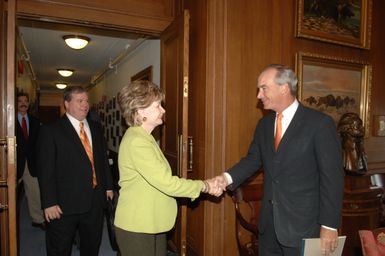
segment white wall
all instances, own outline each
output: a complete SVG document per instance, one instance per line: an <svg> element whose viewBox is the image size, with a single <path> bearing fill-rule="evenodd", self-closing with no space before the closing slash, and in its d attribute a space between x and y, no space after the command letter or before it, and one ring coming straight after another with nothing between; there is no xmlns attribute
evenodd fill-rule
<svg viewBox="0 0 385 256"><path fill-rule="evenodd" d="M118 152L120 140L125 130L120 113L116 98L117 94L121 89L121 88L130 83L131 77L146 68L152 65L152 80L154 83L159 85L160 81L160 40L146 40L124 59L118 66L116 70L114 69L107 73L103 79L94 87L89 92L90 106L95 106L100 117L103 125L109 149Z"/></svg>
<svg viewBox="0 0 385 256"><path fill-rule="evenodd" d="M90 104L97 103L101 100L103 95L107 96L108 99L115 97L122 87L130 83L131 77L147 67L152 66L153 68L153 82L159 85L160 81L160 40L147 40L138 47L138 48L124 59L118 66L116 70L112 69L95 87L90 90Z"/></svg>

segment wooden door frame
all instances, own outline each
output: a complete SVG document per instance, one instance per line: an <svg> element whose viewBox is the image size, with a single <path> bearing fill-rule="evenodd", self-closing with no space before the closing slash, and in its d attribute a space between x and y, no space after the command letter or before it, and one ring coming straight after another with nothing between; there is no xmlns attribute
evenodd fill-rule
<svg viewBox="0 0 385 256"><path fill-rule="evenodd" d="M172 168L173 174L183 178L187 178L188 160L188 115L189 91L188 87L189 73L189 23L190 15L187 9L181 15L177 16L167 29L161 35L161 85L166 95L165 102L167 106L168 103L168 97L175 98L176 112L168 112L165 125L163 127L163 134L161 142L161 147ZM186 199L178 198L178 217L175 226L175 233L174 240L181 256L187 255L187 208ZM174 70L167 65L169 59L172 59L178 68ZM166 53L171 49L175 56L171 57L171 54ZM175 148L173 146L167 147L174 144ZM168 70L172 70L171 74ZM175 137L172 136L175 132ZM166 139L167 133L169 135Z"/></svg>
<svg viewBox="0 0 385 256"><path fill-rule="evenodd" d="M174 21L175 16L171 19L154 20L151 24L154 24L153 27L147 27L143 27L138 23L133 23L134 25L126 25L120 24L117 27L116 24L111 23L102 23L99 21L89 21L73 19L61 15L55 16L56 12L52 13L48 16L39 10L40 11L34 12L32 10L40 9L37 7L40 3L28 3L28 1L25 1L11 0L21 2L21 4L18 4L16 12L16 19L22 18L23 19L41 21L47 20L47 22L56 23L68 24L76 26L86 26L90 28L99 29L113 30L130 33L136 33L140 34L149 35L153 37L160 37L161 33ZM179 10L181 10L181 6L178 1L175 1L175 6L174 13ZM187 134L183 139L185 144L187 144ZM182 162L187 163L187 157L184 157ZM89 14L91 10L86 10L87 14ZM42 3L44 6L48 3Z"/></svg>
<svg viewBox="0 0 385 256"><path fill-rule="evenodd" d="M207 2L207 25L207 41L206 48L207 52L206 61L206 111L206 136L207 140L205 146L205 173L206 177L213 177L222 173L226 168L226 103L227 53L227 12L229 11L227 7L227 0L213 0ZM235 239L234 233L228 231L234 228L232 221L235 219L233 213L231 198L225 196L219 204L206 204L205 211L205 228L205 234L204 255L226 255L226 240ZM232 215L228 216L229 211Z"/></svg>
<svg viewBox="0 0 385 256"><path fill-rule="evenodd" d="M82 1L76 4L70 2L72 1L60 0L45 1L37 0L15 0L17 3L17 18L21 18L66 24L82 26L126 32L130 32L158 37L169 25L174 19L177 13L181 8L180 0L174 0L164 1L163 13L151 16L147 14L135 13L140 11L139 9L128 11L104 8L97 5L87 5L87 1ZM136 0L131 0L126 2L129 4ZM164 9L170 9L165 12Z"/></svg>
<svg viewBox="0 0 385 256"><path fill-rule="evenodd" d="M1 202L7 208L0 213L1 223L5 224L0 226L0 232L2 239L0 251L0 255L17 255L16 203L16 171L15 116L15 52L16 0L9 0L7 2L2 0L2 21L5 21L1 29L2 36L6 35L6 40L3 39L1 43L1 63L0 65L2 76L0 92L1 97L0 104L7 110L2 112L0 134L2 141L1 151L2 167L4 169L2 173L0 198ZM6 13L6 21L3 14ZM6 33L3 33L5 29Z"/></svg>

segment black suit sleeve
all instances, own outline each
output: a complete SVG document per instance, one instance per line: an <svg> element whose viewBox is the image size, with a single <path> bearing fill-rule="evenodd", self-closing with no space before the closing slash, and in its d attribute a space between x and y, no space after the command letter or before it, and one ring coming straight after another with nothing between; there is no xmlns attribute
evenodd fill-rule
<svg viewBox="0 0 385 256"><path fill-rule="evenodd" d="M105 156L103 157L104 161L104 166L106 181L105 179L106 185L106 190L113 190L113 184L111 171L108 160L108 149L106 141L102 133L101 134L103 148L103 152L105 152Z"/></svg>
<svg viewBox="0 0 385 256"><path fill-rule="evenodd" d="M34 177L37 177L37 173L36 160L37 156L36 155L36 146L39 132L40 128L40 120L32 116L29 116L30 120L30 132L29 137L28 162L30 175Z"/></svg>
<svg viewBox="0 0 385 256"><path fill-rule="evenodd" d="M58 204L56 185L55 168L55 155L56 153L55 148L56 148L52 131L52 128L48 126L42 126L38 137L37 148L37 173L41 195L41 200L42 208L44 209Z"/></svg>
<svg viewBox="0 0 385 256"><path fill-rule="evenodd" d="M228 171L232 178L233 182L228 188L230 190L234 190L250 177L254 175L262 166L260 142L259 137L260 129L260 125L257 125L254 133L254 137L249 147L247 155L244 157L236 164L231 168Z"/></svg>
<svg viewBox="0 0 385 256"><path fill-rule="evenodd" d="M321 124L323 126L320 128L315 136L315 153L320 175L320 205L319 224L334 228L338 228L340 224L343 195L344 182L344 172L342 166L342 157L340 140L336 132L336 128L334 122L331 118L326 117Z"/></svg>

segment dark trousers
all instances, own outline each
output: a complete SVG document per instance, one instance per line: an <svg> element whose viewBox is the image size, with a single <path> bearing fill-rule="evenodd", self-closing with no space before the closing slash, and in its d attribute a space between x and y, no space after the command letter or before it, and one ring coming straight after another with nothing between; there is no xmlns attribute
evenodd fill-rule
<svg viewBox="0 0 385 256"><path fill-rule="evenodd" d="M101 199L99 199L100 195L95 189L92 204L90 211L81 214L67 215L62 215L60 219L54 220L47 224L46 237L46 247L48 256L71 256L73 241L77 230L78 231L80 240L80 256L98 256L100 246L102 237L104 212Z"/></svg>
<svg viewBox="0 0 385 256"><path fill-rule="evenodd" d="M259 234L259 256L300 256L300 240L297 247L288 247L281 244L278 240L276 234L274 224L273 213L272 210L266 219L266 226L264 232Z"/></svg>
<svg viewBox="0 0 385 256"><path fill-rule="evenodd" d="M120 252L122 256L166 256L167 250L166 233L154 234L137 233L133 232L126 231L122 229L115 227L116 237Z"/></svg>

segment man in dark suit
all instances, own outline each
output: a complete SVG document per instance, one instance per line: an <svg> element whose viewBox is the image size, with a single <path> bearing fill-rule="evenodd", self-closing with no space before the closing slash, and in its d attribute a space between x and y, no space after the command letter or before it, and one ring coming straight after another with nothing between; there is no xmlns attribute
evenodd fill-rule
<svg viewBox="0 0 385 256"><path fill-rule="evenodd" d="M47 223L46 241L47 255L70 255L75 233L79 232L81 255L97 256L101 242L103 223L103 216L107 198L112 199L113 193L113 186L107 158L107 150L101 127L98 123L86 119L89 110L88 93L81 87L69 87L64 93L64 103L66 111L65 115L57 121L51 124L42 126L38 142L38 176L42 199L42 205Z"/></svg>
<svg viewBox="0 0 385 256"><path fill-rule="evenodd" d="M341 147L334 122L330 117L322 113L304 106L296 100L297 78L292 70L282 65L272 64L265 68L258 80L258 98L262 101L265 109L274 110L260 120L255 130L254 136L247 155L225 173L216 177L218 183L224 190L228 184L228 189L233 190L263 167L264 173L263 196L259 222L259 256L283 255L288 256L299 256L302 238L321 237L321 255L326 255L335 250L338 242L338 234L337 229L340 224L343 193L343 184L344 176L341 157Z"/></svg>
<svg viewBox="0 0 385 256"><path fill-rule="evenodd" d="M36 166L35 151L36 143L40 126L40 121L35 117L29 114L28 115L29 105L29 95L23 92L17 93L17 114L16 131L17 153L17 170L18 190L20 190L23 182L24 191L27 201L29 213L32 220L32 226L39 227L44 229L45 225L43 212L41 208L40 197L40 193L38 183L36 176ZM21 200L20 193L18 193L18 200Z"/></svg>

